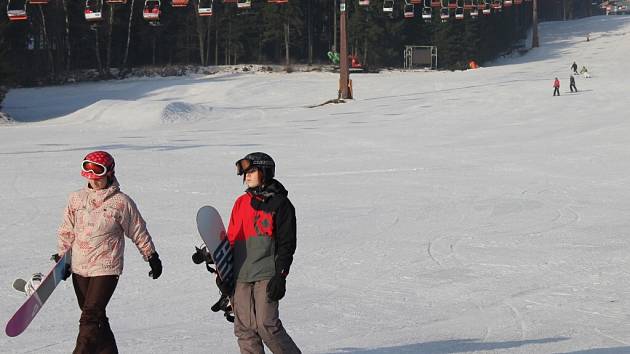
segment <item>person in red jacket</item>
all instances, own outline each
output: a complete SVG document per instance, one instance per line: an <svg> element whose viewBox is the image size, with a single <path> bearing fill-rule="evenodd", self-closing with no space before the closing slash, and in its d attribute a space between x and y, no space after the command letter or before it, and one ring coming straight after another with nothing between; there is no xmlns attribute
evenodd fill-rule
<svg viewBox="0 0 630 354"><path fill-rule="evenodd" d="M282 184L275 179L275 163L269 155L261 152L254 152L236 162L237 174L243 176L243 181L247 186L246 192L237 199L232 210L227 232L228 238L233 248L236 284L233 289L223 285L217 276L217 284L224 294L230 294L235 318L234 327L241 353L265 353L263 343L274 353L285 353L290 354L302 353L284 328L279 318L279 300L284 297L286 290L286 281L296 248L296 219L294 207L288 198L288 193Z"/></svg>
<svg viewBox="0 0 630 354"><path fill-rule="evenodd" d="M553 97L554 95L555 97L557 93L558 97L560 94L559 90L560 86L560 82L558 78L556 77L553 85L554 89Z"/></svg>

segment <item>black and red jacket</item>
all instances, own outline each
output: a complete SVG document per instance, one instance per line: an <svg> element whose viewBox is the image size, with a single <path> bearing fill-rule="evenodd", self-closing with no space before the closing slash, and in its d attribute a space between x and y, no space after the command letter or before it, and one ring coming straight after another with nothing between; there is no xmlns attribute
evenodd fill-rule
<svg viewBox="0 0 630 354"><path fill-rule="evenodd" d="M237 282L251 282L268 279L277 274L283 273L288 274L296 247L296 225L295 208L287 197L288 193L281 183L274 179L269 185L262 188L249 189L237 199L233 207L227 232L234 254L234 265Z"/></svg>

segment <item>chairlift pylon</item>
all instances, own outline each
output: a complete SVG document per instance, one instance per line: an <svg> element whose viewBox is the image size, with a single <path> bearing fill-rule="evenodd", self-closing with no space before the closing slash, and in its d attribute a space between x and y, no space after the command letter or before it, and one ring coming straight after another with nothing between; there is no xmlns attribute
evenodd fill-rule
<svg viewBox="0 0 630 354"><path fill-rule="evenodd" d="M27 0L9 0L7 4L7 15L8 19L12 22L20 21L24 21L28 19L27 8Z"/></svg>

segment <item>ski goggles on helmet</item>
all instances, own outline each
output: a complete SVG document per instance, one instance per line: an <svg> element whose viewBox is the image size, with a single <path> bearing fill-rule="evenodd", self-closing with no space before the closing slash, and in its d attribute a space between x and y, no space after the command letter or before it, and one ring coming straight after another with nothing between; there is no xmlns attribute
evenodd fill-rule
<svg viewBox="0 0 630 354"><path fill-rule="evenodd" d="M237 174L238 176L243 175L248 173L251 172L257 168L250 159L241 159L236 162Z"/></svg>
<svg viewBox="0 0 630 354"><path fill-rule="evenodd" d="M106 175L108 171L107 167L101 164L92 161L86 160L84 160L82 164L82 171L85 172L94 174L96 176L101 177Z"/></svg>

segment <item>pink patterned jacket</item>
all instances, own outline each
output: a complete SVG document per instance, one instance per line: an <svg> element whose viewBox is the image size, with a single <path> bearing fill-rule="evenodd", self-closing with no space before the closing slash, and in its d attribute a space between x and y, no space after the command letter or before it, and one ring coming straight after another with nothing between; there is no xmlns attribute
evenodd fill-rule
<svg viewBox="0 0 630 354"><path fill-rule="evenodd" d="M72 249L72 272L85 277L109 275L121 275L123 268L123 261L125 241L124 235L130 238L135 244L146 262L151 254L155 252L155 248L145 223L133 200L121 191L118 183L115 179L109 188L101 190L96 190L86 187L70 194L68 204L65 210L63 222L58 231L58 254L64 254L68 249Z"/></svg>

